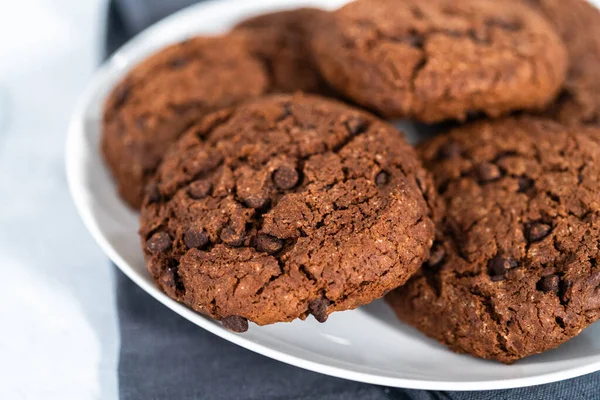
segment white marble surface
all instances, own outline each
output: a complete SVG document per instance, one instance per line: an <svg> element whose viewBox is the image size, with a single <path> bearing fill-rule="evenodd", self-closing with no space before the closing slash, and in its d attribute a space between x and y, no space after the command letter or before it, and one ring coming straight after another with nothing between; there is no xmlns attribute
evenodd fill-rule
<svg viewBox="0 0 600 400"><path fill-rule="evenodd" d="M68 121L73 105L98 63L104 23L105 0L0 0L0 155L0 271L3 285L0 296L0 399L117 399L117 374L118 336L112 267L85 230L75 211L67 190L64 168L64 148Z"/></svg>

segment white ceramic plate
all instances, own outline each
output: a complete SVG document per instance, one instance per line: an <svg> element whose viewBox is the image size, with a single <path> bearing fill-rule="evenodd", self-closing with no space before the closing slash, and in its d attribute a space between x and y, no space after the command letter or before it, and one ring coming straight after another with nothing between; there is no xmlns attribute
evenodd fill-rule
<svg viewBox="0 0 600 400"><path fill-rule="evenodd" d="M98 70L85 91L72 118L67 147L67 172L71 192L82 219L100 246L125 274L152 296L177 313L201 327L229 341L269 357L303 368L348 379L395 387L448 390L479 390L518 387L557 381L600 370L600 324L596 324L558 349L508 366L455 354L396 320L390 309L381 300L357 310L332 314L325 325L312 319L263 327L251 326L247 333L235 334L223 329L220 324L206 318L171 300L156 288L146 270L137 234L138 224L137 216L117 197L113 183L98 153L101 109L105 95L126 70L149 53L167 44L197 33L215 33L225 30L239 20L265 11L311 5L334 9L345 0L262 0L258 1L224 0L199 4L174 15L150 28L129 42Z"/></svg>

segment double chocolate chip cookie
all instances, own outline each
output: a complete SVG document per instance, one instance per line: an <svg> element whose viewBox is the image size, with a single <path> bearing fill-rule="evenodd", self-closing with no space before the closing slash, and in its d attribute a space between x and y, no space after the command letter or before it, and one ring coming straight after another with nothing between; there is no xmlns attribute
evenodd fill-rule
<svg viewBox="0 0 600 400"><path fill-rule="evenodd" d="M234 29L248 32L253 38L250 44L251 50L262 58L270 73L271 85L275 91L292 93L298 91L313 93L330 94L331 91L321 76L313 58L310 46L310 39L315 28L327 13L319 9L305 8L300 9L264 14L244 21L237 25Z"/></svg>
<svg viewBox="0 0 600 400"><path fill-rule="evenodd" d="M253 39L245 33L238 32L227 36L194 38L165 48L133 68L111 93L105 107L102 140L102 152L116 180L121 197L135 208L139 208L143 198L145 184L154 172L168 146L175 140L198 118L210 112L265 93L269 90L269 75L261 59L249 51L249 44Z"/></svg>
<svg viewBox="0 0 600 400"><path fill-rule="evenodd" d="M370 302L405 282L426 259L435 235L429 202L433 199L433 186L412 149L397 130L369 114L334 101L314 96L281 95L258 99L236 107L211 114L190 128L170 149L149 188L142 210L140 233L150 273L162 290L171 297L200 312L222 321L226 328L236 331L246 331L249 320L261 325L303 318L310 314L323 323L331 312L351 309Z"/></svg>
<svg viewBox="0 0 600 400"><path fill-rule="evenodd" d="M420 149L425 165L433 174L436 187L446 208L445 217L439 228L439 236L425 265L406 285L391 293L387 299L401 319L457 351L507 363L554 348L576 335L600 317L600 144L590 139L599 133L591 128L569 128L549 120L523 118L486 121L462 127L428 142Z"/></svg>
<svg viewBox="0 0 600 400"><path fill-rule="evenodd" d="M386 0L357 0L334 12L326 23L319 24L319 30L313 37L314 56L323 75L334 88L358 103L388 117L410 117L426 122L434 122L452 118L464 120L469 113L483 113L494 116L521 109L540 110L553 100L563 82L567 66L565 46L552 28L540 15L525 5L485 0L433 0L427 1L409 0L397 2Z"/></svg>
<svg viewBox="0 0 600 400"><path fill-rule="evenodd" d="M545 114L561 122L569 124L584 124L600 126L600 10L585 0L519 0L528 4L545 16L554 27L566 45L569 61L569 67L560 97L549 109Z"/></svg>

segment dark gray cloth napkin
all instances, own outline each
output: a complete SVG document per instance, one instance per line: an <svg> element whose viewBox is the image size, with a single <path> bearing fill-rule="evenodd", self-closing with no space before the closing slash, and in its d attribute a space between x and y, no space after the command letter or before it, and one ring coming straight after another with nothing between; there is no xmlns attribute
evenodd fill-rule
<svg viewBox="0 0 600 400"><path fill-rule="evenodd" d="M171 311L146 294L118 270L117 275L117 297L121 342L119 369L119 392L121 400L214 399L265 400L291 399L340 400L344 399L363 400L497 400L504 399L547 400L600 399L600 373L552 384L520 389L478 392L441 392L395 389L359 383L321 375L284 364L251 352L228 342L194 325ZM195 1L191 0L114 0L110 2L106 44L106 55L110 54L127 39L155 21Z"/></svg>

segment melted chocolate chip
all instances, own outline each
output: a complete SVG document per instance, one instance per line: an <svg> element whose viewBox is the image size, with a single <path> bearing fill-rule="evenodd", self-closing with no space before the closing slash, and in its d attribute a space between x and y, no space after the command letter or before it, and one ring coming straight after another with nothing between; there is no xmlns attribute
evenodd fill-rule
<svg viewBox="0 0 600 400"><path fill-rule="evenodd" d="M439 148L437 156L438 160L451 159L456 158L461 156L463 151L462 147L458 142L451 141Z"/></svg>
<svg viewBox="0 0 600 400"><path fill-rule="evenodd" d="M378 173L375 179L375 182L377 186L381 187L386 185L389 181L389 175L386 171L382 171Z"/></svg>
<svg viewBox="0 0 600 400"><path fill-rule="evenodd" d="M210 182L201 180L198 180L193 182L189 185L188 194L189 197L196 200L199 200L207 196L210 192L212 186Z"/></svg>
<svg viewBox="0 0 600 400"><path fill-rule="evenodd" d="M551 274L544 277L539 280L537 284L537 290L545 292L551 292L558 293L560 286L560 280L559 276L555 274Z"/></svg>
<svg viewBox="0 0 600 400"><path fill-rule="evenodd" d="M364 132L365 132L368 126L367 122L363 119L359 117L352 117L347 120L345 124L348 131L352 136L355 136Z"/></svg>
<svg viewBox="0 0 600 400"><path fill-rule="evenodd" d="M562 280L560 281L559 286L559 293L558 293L562 303L564 304L568 303L569 299L568 293L572 285L572 281Z"/></svg>
<svg viewBox="0 0 600 400"><path fill-rule="evenodd" d="M172 241L168 233L164 232L157 232L152 235L148 240L146 244L146 250L152 254L158 254L166 252L172 245Z"/></svg>
<svg viewBox="0 0 600 400"><path fill-rule="evenodd" d="M299 179L299 175L296 169L285 165L278 168L273 174L273 180L275 184L279 189L286 190L293 188L298 183Z"/></svg>
<svg viewBox="0 0 600 400"><path fill-rule="evenodd" d="M477 178L479 182L484 183L490 182L499 179L502 175L500 169L494 164L488 162L484 162L479 165L475 171Z"/></svg>
<svg viewBox="0 0 600 400"><path fill-rule="evenodd" d="M521 21L513 20L509 20L496 17L488 19L486 22L488 26L495 26L500 28L506 31L513 31L511 32L519 31L522 27Z"/></svg>
<svg viewBox="0 0 600 400"><path fill-rule="evenodd" d="M329 301L324 298L319 298L311 301L308 306L309 311L314 317L318 322L322 323L326 321L328 316L327 311L329 305Z"/></svg>
<svg viewBox="0 0 600 400"><path fill-rule="evenodd" d="M262 208L266 206L268 202L268 199L262 196L258 195L251 195L244 199L244 204L248 207L256 209L258 209Z"/></svg>
<svg viewBox="0 0 600 400"><path fill-rule="evenodd" d="M135 119L135 125L138 130L143 131L146 129L147 125L148 117L146 116L140 116L136 118Z"/></svg>
<svg viewBox="0 0 600 400"><path fill-rule="evenodd" d="M248 320L240 316L232 315L234 316L229 316L222 319L221 322L224 327L229 330L238 333L242 333L248 331Z"/></svg>
<svg viewBox="0 0 600 400"><path fill-rule="evenodd" d="M408 44L409 46L417 48L422 49L424 45L424 40L422 36L415 33L413 33L401 38L400 37L400 42Z"/></svg>
<svg viewBox="0 0 600 400"><path fill-rule="evenodd" d="M238 247L242 245L244 241L245 237L245 232L239 232L232 228L228 226L221 231L220 238L222 242L230 246L234 247Z"/></svg>
<svg viewBox="0 0 600 400"><path fill-rule="evenodd" d="M434 244L430 252L430 256L427 260L427 266L430 267L435 267L439 265L443 260L445 256L445 251L441 244Z"/></svg>
<svg viewBox="0 0 600 400"><path fill-rule="evenodd" d="M146 187L145 191L148 203L156 203L160 201L162 197L160 192L158 188L155 184L150 184Z"/></svg>
<svg viewBox="0 0 600 400"><path fill-rule="evenodd" d="M122 83L124 84L119 85L115 92L114 97L115 101L114 105L117 109L118 108L124 105L124 103L128 100L131 90L130 85L126 83Z"/></svg>
<svg viewBox="0 0 600 400"><path fill-rule="evenodd" d="M291 103L285 103L283 104L282 105L281 113L280 115L277 119L277 121L281 121L292 115Z"/></svg>
<svg viewBox="0 0 600 400"><path fill-rule="evenodd" d="M527 225L526 230L526 237L529 242L536 242L541 240L547 236L551 231L551 226L547 224L539 222L535 222L537 223L532 223Z"/></svg>
<svg viewBox="0 0 600 400"><path fill-rule="evenodd" d="M480 29L470 29L468 33L471 38L474 42L485 44L489 44L490 43L490 39L488 33Z"/></svg>
<svg viewBox="0 0 600 400"><path fill-rule="evenodd" d="M518 263L513 259L500 256L496 256L488 262L488 273L490 277L493 282L501 281L506 279L506 272L511 269L517 267Z"/></svg>
<svg viewBox="0 0 600 400"><path fill-rule="evenodd" d="M209 242L209 236L204 230L195 228L189 228L184 235L184 243L189 249L193 248L202 249L206 247Z"/></svg>
<svg viewBox="0 0 600 400"><path fill-rule="evenodd" d="M276 237L266 234L258 234L255 240L255 246L258 251L265 252L271 254L275 253L280 250L283 246L283 241Z"/></svg>
<svg viewBox="0 0 600 400"><path fill-rule="evenodd" d="M518 178L518 192L521 193L527 192L529 190L534 186L534 181L526 176L522 176Z"/></svg>
<svg viewBox="0 0 600 400"><path fill-rule="evenodd" d="M170 68L174 70L179 69L185 66L189 61L190 60L184 57L179 57L169 60L168 65Z"/></svg>

